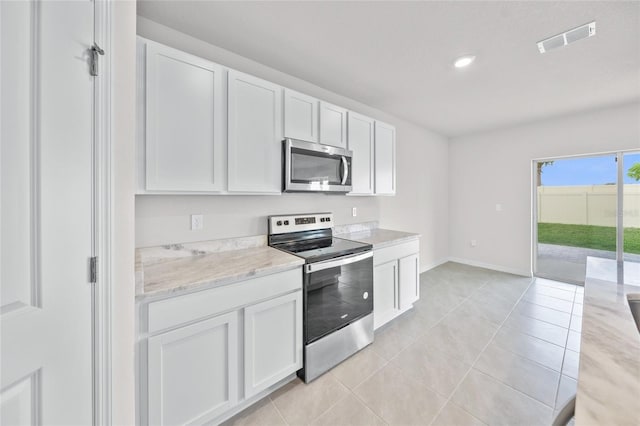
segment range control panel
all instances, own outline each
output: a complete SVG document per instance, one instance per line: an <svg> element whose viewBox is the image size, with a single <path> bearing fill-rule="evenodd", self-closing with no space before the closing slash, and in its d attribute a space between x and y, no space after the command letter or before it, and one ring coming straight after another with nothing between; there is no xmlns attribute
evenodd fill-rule
<svg viewBox="0 0 640 426"><path fill-rule="evenodd" d="M277 234L324 229L331 228L334 226L332 213L314 213L310 214L283 215L273 216L269 216L268 220L269 226L269 234Z"/></svg>

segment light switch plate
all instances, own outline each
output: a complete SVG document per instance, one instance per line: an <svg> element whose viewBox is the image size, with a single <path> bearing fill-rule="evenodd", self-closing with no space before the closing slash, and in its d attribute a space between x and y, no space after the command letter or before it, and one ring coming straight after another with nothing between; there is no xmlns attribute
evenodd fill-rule
<svg viewBox="0 0 640 426"><path fill-rule="evenodd" d="M352 209L352 216L355 217L357 216L357 209L358 208L354 207Z"/></svg>

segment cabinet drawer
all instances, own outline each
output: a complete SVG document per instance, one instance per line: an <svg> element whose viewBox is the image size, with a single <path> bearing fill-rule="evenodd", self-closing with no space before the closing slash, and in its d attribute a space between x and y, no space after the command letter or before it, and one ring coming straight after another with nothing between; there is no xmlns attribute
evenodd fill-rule
<svg viewBox="0 0 640 426"><path fill-rule="evenodd" d="M374 266L382 264L390 261L399 259L419 252L419 240L418 239L403 243L392 246L374 250Z"/></svg>
<svg viewBox="0 0 640 426"><path fill-rule="evenodd" d="M152 333L175 326L243 306L251 304L302 288L302 271L300 266L292 270L238 282L220 287L197 292L149 303L147 319L147 332Z"/></svg>

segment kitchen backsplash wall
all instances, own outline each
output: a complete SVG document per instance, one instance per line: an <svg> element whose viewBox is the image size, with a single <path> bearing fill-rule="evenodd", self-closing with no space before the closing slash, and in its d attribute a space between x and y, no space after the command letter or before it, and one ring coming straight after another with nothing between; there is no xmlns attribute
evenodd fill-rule
<svg viewBox="0 0 640 426"><path fill-rule="evenodd" d="M198 241L267 234L267 216L277 214L320 212L328 211L334 213L334 221L338 224L356 223L377 220L379 216L379 199L372 197L349 197L342 195L304 194L285 194L278 196L253 196L231 195L222 196L200 195L184 195L164 196L152 195L136 196L136 247L145 247L173 243ZM203 230L190 231L190 214L201 214L205 217ZM357 217L352 217L352 207L357 208Z"/></svg>

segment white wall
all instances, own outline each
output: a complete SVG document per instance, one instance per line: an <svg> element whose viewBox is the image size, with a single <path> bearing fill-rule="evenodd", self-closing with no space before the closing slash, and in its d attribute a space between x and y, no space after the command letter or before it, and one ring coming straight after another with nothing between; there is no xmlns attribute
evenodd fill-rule
<svg viewBox="0 0 640 426"><path fill-rule="evenodd" d="M134 309L135 298L134 269L134 180L135 104L135 53L136 1L114 1L112 15L113 22L112 45L112 132L113 160L112 203L113 213L112 256L113 268L111 302L112 360L112 425L135 425L134 334L135 330Z"/></svg>
<svg viewBox="0 0 640 426"><path fill-rule="evenodd" d="M306 194L289 194L278 196L183 196L155 195L136 196L136 247L143 247L163 244L262 234L267 234L266 216L270 214L327 211L334 212L337 225L378 219L384 227L421 233L421 260L423 269L445 259L448 253L446 229L447 223L447 162L448 144L445 138L414 125L299 79L143 18L139 18L137 32L144 37L174 47L336 104L394 125L397 129L397 178L398 194L394 197L351 197L338 195ZM191 232L189 214L204 214L204 230ZM351 207L358 207L358 217L351 217Z"/></svg>
<svg viewBox="0 0 640 426"><path fill-rule="evenodd" d="M541 158L634 149L640 149L640 104L634 103L586 113L568 116L491 132L452 139L449 148L449 212L450 255L452 259L522 274L529 274L531 269L532 233L532 160ZM479 243L476 248L469 246L473 238ZM501 212L496 211L496 204L501 204L503 208Z"/></svg>

